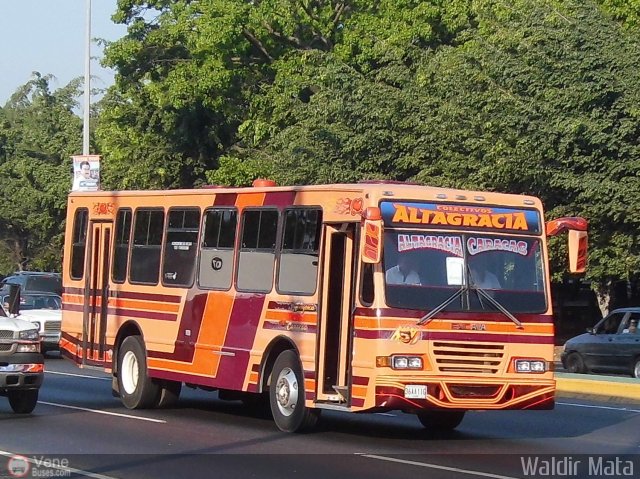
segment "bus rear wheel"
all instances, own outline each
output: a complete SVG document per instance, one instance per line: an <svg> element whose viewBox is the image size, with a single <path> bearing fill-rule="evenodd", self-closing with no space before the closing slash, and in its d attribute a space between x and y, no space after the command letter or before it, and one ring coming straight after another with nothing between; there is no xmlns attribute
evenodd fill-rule
<svg viewBox="0 0 640 479"><path fill-rule="evenodd" d="M13 390L7 392L9 403L13 411L18 414L27 414L33 411L37 403L39 391L36 389L29 389L27 390Z"/></svg>
<svg viewBox="0 0 640 479"><path fill-rule="evenodd" d="M277 357L272 370L269 390L270 406L275 423L280 430L287 432L299 432L313 427L317 422L319 415L319 411L310 409L305 406L305 397L304 378L298 356L293 350L285 350Z"/></svg>
<svg viewBox="0 0 640 479"><path fill-rule="evenodd" d="M421 411L417 413L418 419L425 428L436 431L446 431L455 429L462 421L466 411L456 411L440 410L438 411Z"/></svg>
<svg viewBox="0 0 640 479"><path fill-rule="evenodd" d="M146 357L143 344L140 336L128 336L122 343L119 349L118 360L118 382L120 397L123 404L129 409L141 409L150 408L158 405L160 400L161 388L149 377L147 372Z"/></svg>

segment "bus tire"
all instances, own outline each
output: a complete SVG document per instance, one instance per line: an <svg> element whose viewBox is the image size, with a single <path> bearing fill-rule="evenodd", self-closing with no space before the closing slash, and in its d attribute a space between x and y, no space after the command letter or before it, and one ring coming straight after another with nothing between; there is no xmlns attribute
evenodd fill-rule
<svg viewBox="0 0 640 479"><path fill-rule="evenodd" d="M161 408L170 408L174 407L177 403L181 392L182 384L181 382L166 380L161 380L158 384L160 388L160 392L158 400L156 407Z"/></svg>
<svg viewBox="0 0 640 479"><path fill-rule="evenodd" d="M33 411L37 403L39 391L36 389L28 389L26 390L12 390L7 392L9 403L14 413L21 414L28 414Z"/></svg>
<svg viewBox="0 0 640 479"><path fill-rule="evenodd" d="M125 407L129 409L142 409L154 407L159 403L160 399L161 389L148 375L147 370L145 350L140 336L135 335L126 337L119 348L118 361L118 382L120 398Z"/></svg>
<svg viewBox="0 0 640 479"><path fill-rule="evenodd" d="M270 406L274 421L279 429L285 432L300 432L313 427L317 422L319 415L319 410L313 410L305 407L305 398L304 379L300 362L296 353L291 350L285 350L277 357L272 370L269 390Z"/></svg>
<svg viewBox="0 0 640 479"><path fill-rule="evenodd" d="M455 429L462 421L466 411L450 410L428 410L418 412L417 416L422 425L429 430L440 431L447 431Z"/></svg>
<svg viewBox="0 0 640 479"><path fill-rule="evenodd" d="M581 374L586 373L586 367L583 359L581 355L576 352L572 352L567 356L566 361L566 366L567 372L572 373L576 373Z"/></svg>

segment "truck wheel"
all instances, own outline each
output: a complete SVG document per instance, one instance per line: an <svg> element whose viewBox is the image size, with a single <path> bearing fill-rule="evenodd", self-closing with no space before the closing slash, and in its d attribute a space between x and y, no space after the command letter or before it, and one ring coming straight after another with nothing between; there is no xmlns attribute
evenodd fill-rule
<svg viewBox="0 0 640 479"><path fill-rule="evenodd" d="M583 358L580 354L576 352L572 352L566 359L566 368L569 373L580 373L578 374L586 373L586 369Z"/></svg>
<svg viewBox="0 0 640 479"><path fill-rule="evenodd" d="M417 413L418 419L425 428L436 431L446 431L455 429L462 421L466 411L453 411L443 410L441 411L421 411Z"/></svg>
<svg viewBox="0 0 640 479"><path fill-rule="evenodd" d="M27 414L33 411L37 403L39 391L36 389L29 389L27 390L13 390L7 392L9 402L13 411L18 414Z"/></svg>
<svg viewBox="0 0 640 479"><path fill-rule="evenodd" d="M277 357L272 370L269 390L270 404L274 420L279 429L286 432L299 432L312 427L316 424L319 416L319 410L313 410L305 407L305 396L304 379L299 359L296 353L291 350L285 350Z"/></svg>
<svg viewBox="0 0 640 479"><path fill-rule="evenodd" d="M125 407L129 409L142 409L154 407L158 404L160 400L161 388L149 378L147 371L146 358L142 341L140 335L126 337L119 348L118 361L118 382L120 398Z"/></svg>

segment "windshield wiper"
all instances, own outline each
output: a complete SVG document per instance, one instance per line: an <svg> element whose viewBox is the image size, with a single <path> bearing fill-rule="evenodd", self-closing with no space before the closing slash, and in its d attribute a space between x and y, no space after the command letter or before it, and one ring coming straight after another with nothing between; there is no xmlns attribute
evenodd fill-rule
<svg viewBox="0 0 640 479"><path fill-rule="evenodd" d="M474 289L479 295L483 297L488 301L513 322L515 323L518 329L523 329L522 323L511 313L500 303L483 289L478 287L474 285Z"/></svg>
<svg viewBox="0 0 640 479"><path fill-rule="evenodd" d="M454 301L468 289L467 285L464 285L450 297L442 303L425 315L418 320L417 325L422 325L426 324L434 318L434 316L446 308L450 304Z"/></svg>
<svg viewBox="0 0 640 479"><path fill-rule="evenodd" d="M468 283L472 283L471 286L465 284L449 298L421 318L417 323L417 325L424 325L431 321L437 314L445 309L449 305L465 292L473 288L477 293L488 301L508 318L515 323L518 329L524 329L522 323L500 303L483 289L478 287L473 280L469 270L467 269Z"/></svg>

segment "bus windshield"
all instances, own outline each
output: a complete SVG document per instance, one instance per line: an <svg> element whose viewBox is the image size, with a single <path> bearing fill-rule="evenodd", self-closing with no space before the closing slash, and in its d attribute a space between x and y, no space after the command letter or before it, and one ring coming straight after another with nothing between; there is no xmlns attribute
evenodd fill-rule
<svg viewBox="0 0 640 479"><path fill-rule="evenodd" d="M422 231L386 230L384 244L385 293L387 305L391 307L426 310L438 307L462 289L467 289L446 307L444 311L496 311L496 306L478 293L479 289L488 294L511 313L541 313L547 310L541 243L540 238L469 233L426 233Z"/></svg>

